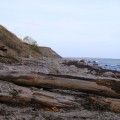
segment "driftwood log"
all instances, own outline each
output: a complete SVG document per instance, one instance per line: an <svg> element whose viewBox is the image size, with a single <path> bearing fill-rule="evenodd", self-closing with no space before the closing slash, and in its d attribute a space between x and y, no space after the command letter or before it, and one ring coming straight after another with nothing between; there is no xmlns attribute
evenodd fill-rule
<svg viewBox="0 0 120 120"><path fill-rule="evenodd" d="M0 102L7 103L14 103L25 104L34 103L38 104L42 106L53 107L73 107L75 106L74 99L73 101L72 97L68 97L57 95L59 94L47 93L47 94L43 92L35 92L32 94L18 94L17 96L15 95L10 94L6 93L0 93Z"/></svg>
<svg viewBox="0 0 120 120"><path fill-rule="evenodd" d="M39 104L40 106L55 107L73 107L77 104L74 101L74 97L69 96L65 96L58 93L54 93L42 90L35 88L30 88L18 86L14 84L10 84L9 82L6 83L11 85L10 86L11 88L6 87L6 84L3 88L7 90L1 92L0 90L0 102L6 103L19 104L17 103L21 104L25 104L23 105L30 104ZM2 82L1 80L0 82Z"/></svg>
<svg viewBox="0 0 120 120"><path fill-rule="evenodd" d="M62 89L75 90L91 94L95 94L103 96L116 98L120 98L120 80L116 79L96 78L87 78L86 76L86 79L82 77L77 77L77 79L70 79L70 77L72 78L75 76L69 76L69 78L66 77L64 78L63 74L62 77L54 75L42 75L32 74L14 73L0 73L0 80L2 80L12 82L19 85L30 86L40 87L56 89Z"/></svg>
<svg viewBox="0 0 120 120"><path fill-rule="evenodd" d="M50 107L55 109L56 111L56 107L73 107L77 105L76 101L75 103L75 98L71 96L64 96L58 93L54 93L38 89L32 89L28 86L33 87L59 89L65 89L79 91L90 94L95 94L96 96L91 95L86 99L85 97L84 101L83 99L85 108L86 108L86 106L90 108L91 105L92 109L94 107L100 108L100 109L112 111L116 112L120 112L120 79L102 78L101 77L97 78L95 77L91 78L80 76L62 75L46 74L48 75L42 74L35 74L15 73L10 72L2 73L1 71L0 76L0 80L10 82L15 84L13 84L14 86L12 87L20 85L19 86L20 88L22 92L19 92L20 90L15 88L15 92L14 90L13 93L5 92L0 92L0 102L9 103L18 103L25 104L32 103L36 103L40 105ZM105 97L99 97L101 96L99 95L103 96ZM28 87L23 87L23 86L27 86Z"/></svg>

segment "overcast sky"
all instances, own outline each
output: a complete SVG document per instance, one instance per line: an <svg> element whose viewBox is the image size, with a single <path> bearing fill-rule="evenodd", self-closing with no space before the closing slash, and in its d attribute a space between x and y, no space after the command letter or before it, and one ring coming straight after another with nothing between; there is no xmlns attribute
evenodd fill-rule
<svg viewBox="0 0 120 120"><path fill-rule="evenodd" d="M85 57L116 58L120 58L120 0L18 0L0 0L0 23L14 33L20 38L24 38L25 36L29 36L33 38L37 41L39 45L44 46L48 46L64 57Z"/></svg>

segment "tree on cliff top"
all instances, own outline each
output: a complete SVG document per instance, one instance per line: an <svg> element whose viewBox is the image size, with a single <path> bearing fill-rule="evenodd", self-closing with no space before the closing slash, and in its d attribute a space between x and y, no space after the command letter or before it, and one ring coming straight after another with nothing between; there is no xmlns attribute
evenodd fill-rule
<svg viewBox="0 0 120 120"><path fill-rule="evenodd" d="M28 36L26 36L23 40L23 42L29 44L29 47L36 52L40 53L39 47L37 45L37 41L36 41L30 37Z"/></svg>
<svg viewBox="0 0 120 120"><path fill-rule="evenodd" d="M24 42L31 45L37 46L37 41L36 41L32 38L28 36L27 36L23 39L23 43Z"/></svg>

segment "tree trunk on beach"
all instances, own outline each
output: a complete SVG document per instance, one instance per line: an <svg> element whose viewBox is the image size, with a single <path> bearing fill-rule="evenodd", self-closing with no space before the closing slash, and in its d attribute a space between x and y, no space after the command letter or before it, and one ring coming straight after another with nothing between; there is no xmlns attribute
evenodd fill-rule
<svg viewBox="0 0 120 120"><path fill-rule="evenodd" d="M116 79L97 78L87 78L86 76L86 79L82 77L78 77L77 79L70 79L74 77L75 76L69 76L64 78L63 74L60 78L60 74L58 77L54 75L53 76L49 75L32 74L14 73L6 73L2 74L1 72L0 77L0 79L6 81L12 82L18 85L28 86L43 87L45 88L60 89L75 90L91 94L95 94L103 96L111 97L116 98L120 98L120 80Z"/></svg>
<svg viewBox="0 0 120 120"><path fill-rule="evenodd" d="M52 108L53 110L57 110L58 107L74 107L78 104L75 99L74 97L67 95L67 96L57 93L50 92L42 90L35 88L36 89L31 89L31 87L47 88L54 89L62 89L78 91L89 94L89 96L84 98L83 101L83 107L89 109L90 107L93 109L97 107L97 109L107 110L116 112L120 112L120 80L116 79L106 78L101 77L97 78L95 77L91 78L80 76L62 75L50 74L44 75L46 74L33 74L15 73L7 72L5 73L0 73L0 80L10 82L15 84L12 85L16 86L20 85L19 86L22 92L18 92L21 91L16 89L12 93L8 92L0 92L0 102L7 103L14 103L19 104L17 103L24 104L33 104L33 103ZM99 97L102 96L104 97Z"/></svg>
<svg viewBox="0 0 120 120"><path fill-rule="evenodd" d="M32 90L29 88L23 87L19 87L19 89L15 89L11 92L0 92L0 102L4 103L19 104L24 104L24 105L32 103L31 104L35 103L33 104L38 104L42 106L51 107L61 107L59 108L68 107L74 107L75 105L74 98L70 96L65 96L58 93L54 93L42 90ZM15 85L12 86L15 87Z"/></svg>

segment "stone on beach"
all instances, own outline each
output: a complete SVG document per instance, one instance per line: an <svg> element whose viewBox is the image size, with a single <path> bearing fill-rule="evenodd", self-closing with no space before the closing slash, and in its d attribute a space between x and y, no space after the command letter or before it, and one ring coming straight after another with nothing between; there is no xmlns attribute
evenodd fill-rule
<svg viewBox="0 0 120 120"><path fill-rule="evenodd" d="M104 75L102 76L107 77L116 77L116 75L112 72L109 71L102 74Z"/></svg>

